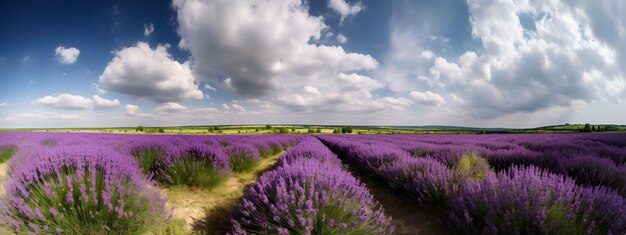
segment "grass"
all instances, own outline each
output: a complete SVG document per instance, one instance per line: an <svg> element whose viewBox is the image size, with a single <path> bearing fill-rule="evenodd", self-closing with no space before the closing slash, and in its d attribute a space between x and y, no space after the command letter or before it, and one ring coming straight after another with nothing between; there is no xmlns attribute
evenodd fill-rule
<svg viewBox="0 0 626 235"><path fill-rule="evenodd" d="M222 184L212 189L181 186L171 186L164 189L165 192L170 199L170 204L175 206L171 229L171 234L225 234L231 226L228 215L238 203L246 187L254 183L261 174L272 167L278 158L284 152L280 152L258 162L258 164L249 170L242 172L236 172Z"/></svg>
<svg viewBox="0 0 626 235"><path fill-rule="evenodd" d="M3 163L9 160L15 152L16 148L13 146L8 146L0 148L0 163Z"/></svg>

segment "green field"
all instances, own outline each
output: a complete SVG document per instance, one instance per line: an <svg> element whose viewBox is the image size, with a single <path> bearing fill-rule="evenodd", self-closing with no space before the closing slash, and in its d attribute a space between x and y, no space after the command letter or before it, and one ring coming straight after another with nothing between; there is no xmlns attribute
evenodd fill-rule
<svg viewBox="0 0 626 235"><path fill-rule="evenodd" d="M342 128L346 128L346 126L302 125L272 125L269 127L265 125L217 125L213 126L181 126L159 127L122 127L100 128L34 128L0 129L0 132L73 132L139 134L253 134L309 134L313 133L322 134L342 133ZM567 133L590 132L622 132L626 131L626 125L602 124L591 124L592 131L585 131L585 124L565 124L561 125L548 126L533 128L514 129L502 128L481 128L449 126L350 126L351 131L343 133L356 134L462 134L519 133L536 134L545 133Z"/></svg>

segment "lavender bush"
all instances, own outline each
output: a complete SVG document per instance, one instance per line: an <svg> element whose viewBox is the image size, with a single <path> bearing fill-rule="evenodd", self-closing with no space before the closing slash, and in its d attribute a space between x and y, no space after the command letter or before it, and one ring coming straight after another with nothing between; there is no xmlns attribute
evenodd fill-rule
<svg viewBox="0 0 626 235"><path fill-rule="evenodd" d="M228 157L219 146L209 146L202 144L194 144L196 145L184 146L177 150L169 150L167 155L160 164L160 171L155 174L159 181L166 184L175 185L200 186L208 188L212 188L226 181L231 172Z"/></svg>
<svg viewBox="0 0 626 235"><path fill-rule="evenodd" d="M228 155L231 168L236 172L242 172L250 169L257 165L262 158L256 148L249 144L240 143L236 143L228 146L224 149L225 153Z"/></svg>
<svg viewBox="0 0 626 235"><path fill-rule="evenodd" d="M164 146L164 144L160 144L155 142L146 142L148 143L143 143L133 146L130 150L130 154L138 161L139 165L142 170L144 174L153 174L158 171L158 162L166 156L167 150Z"/></svg>
<svg viewBox="0 0 626 235"><path fill-rule="evenodd" d="M263 174L256 183L244 193L243 202L239 209L241 217L233 220L235 234L361 234L386 234L392 231L389 224L390 220L378 206L373 197L359 181L330 162L322 163L316 160L303 158L287 165L280 166L274 170Z"/></svg>
<svg viewBox="0 0 626 235"><path fill-rule="evenodd" d="M427 158L404 158L381 168L382 179L392 188L404 194L409 198L416 202L421 207L439 206L443 205L455 196L461 187L463 182L458 182L451 171L444 165L433 159Z"/></svg>
<svg viewBox="0 0 626 235"><path fill-rule="evenodd" d="M451 201L446 208L449 223L455 228L465 233L478 234L624 234L626 230L626 200L616 193L605 188L588 188L577 186L573 180L547 172L535 167L524 168L512 167L508 171L489 175L484 181L466 186L458 197Z"/></svg>
<svg viewBox="0 0 626 235"><path fill-rule="evenodd" d="M41 234L119 234L123 233L138 234L160 228L168 222L171 211L165 207L166 200L157 188L141 174L135 161L128 157L106 149L94 148L61 147L42 151L29 158L29 164L23 164L13 170L12 174L5 184L6 196L0 199L0 220L14 233L25 234L30 233Z"/></svg>

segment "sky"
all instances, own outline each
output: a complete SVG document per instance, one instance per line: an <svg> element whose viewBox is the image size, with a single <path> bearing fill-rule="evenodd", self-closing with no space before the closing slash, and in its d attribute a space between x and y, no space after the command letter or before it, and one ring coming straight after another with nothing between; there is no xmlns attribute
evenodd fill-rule
<svg viewBox="0 0 626 235"><path fill-rule="evenodd" d="M530 127L567 123L624 124L626 115L626 12L626 3L621 1L457 0L359 0L220 0L68 1L0 0L0 128L91 127L258 124L398 125L450 125L484 127Z"/></svg>

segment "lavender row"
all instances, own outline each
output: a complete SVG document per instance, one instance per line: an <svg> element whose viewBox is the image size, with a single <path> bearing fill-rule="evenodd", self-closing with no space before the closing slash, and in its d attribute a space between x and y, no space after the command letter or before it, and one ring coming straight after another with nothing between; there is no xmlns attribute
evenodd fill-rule
<svg viewBox="0 0 626 235"><path fill-rule="evenodd" d="M446 214L446 220L454 228L464 233L481 234L622 234L626 232L626 200L615 191L602 187L587 187L576 185L573 179L545 171L535 167L514 166L497 174L490 170L488 163L475 150L466 152L454 162L450 168L430 157L412 156L387 140L374 139L379 137L318 136L322 141L352 164L386 183L392 188L415 200L421 206L444 206Z"/></svg>
<svg viewBox="0 0 626 235"><path fill-rule="evenodd" d="M343 166L336 156L315 138L309 137L282 155L274 169L263 174L254 185L245 192L243 198L243 203L239 206L237 216L232 221L234 225L233 234L389 234L394 230L390 225L391 218L385 216L383 211L362 183L343 169Z"/></svg>
<svg viewBox="0 0 626 235"><path fill-rule="evenodd" d="M449 167L453 167L463 155L469 152L475 152L487 160L492 168L497 171L505 170L514 165L532 166L539 167L550 172L574 178L577 184L583 186L604 186L617 191L626 197L626 134L569 134L567 135L377 135L341 136L342 139L350 140L373 144L388 144L397 146L417 157L433 158Z"/></svg>
<svg viewBox="0 0 626 235"><path fill-rule="evenodd" d="M4 183L6 197L0 198L0 233L89 234L103 232L117 234L121 233L140 234L151 231L162 231L172 213L171 208L165 208L167 200L156 186L160 184L181 184L195 186L212 187L224 181L233 171L244 170L262 158L282 151L298 142L300 137L286 136L242 136L238 138L234 136L164 136L57 133L9 133L0 135L0 146L15 153L8 163L8 178Z"/></svg>

